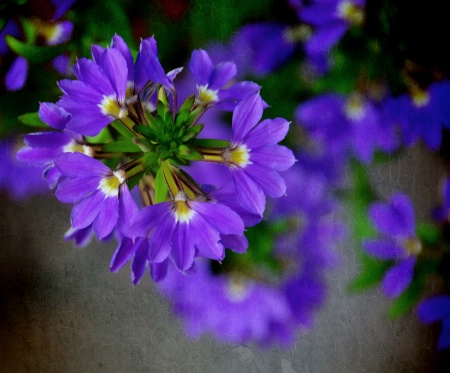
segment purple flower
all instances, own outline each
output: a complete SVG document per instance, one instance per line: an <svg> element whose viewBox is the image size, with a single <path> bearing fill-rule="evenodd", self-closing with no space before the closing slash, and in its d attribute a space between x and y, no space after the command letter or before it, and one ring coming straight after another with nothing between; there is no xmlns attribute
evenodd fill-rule
<svg viewBox="0 0 450 373"><path fill-rule="evenodd" d="M248 97L240 102L233 113L232 122L232 137L230 146L223 152L223 157L229 168L233 177L239 203L245 208L262 216L265 206L265 195L277 198L285 194L286 188L284 180L277 172L289 169L295 163L295 158L291 150L283 146L277 145L287 134L289 127L289 122L282 118L268 119L258 123L262 116L264 104L258 92Z"/></svg>
<svg viewBox="0 0 450 373"><path fill-rule="evenodd" d="M426 324L433 323L438 321L442 321L442 328L438 343L438 349L441 350L446 349L450 347L450 296L446 295L439 295L421 302L417 310L419 317L422 322Z"/></svg>
<svg viewBox="0 0 450 373"><path fill-rule="evenodd" d="M261 76L267 75L276 69L288 60L293 54L295 50L295 43L289 39L287 26L274 23L258 23L244 26L236 35L231 42L231 47L236 57L237 66L242 69L241 73L248 72Z"/></svg>
<svg viewBox="0 0 450 373"><path fill-rule="evenodd" d="M234 110L238 102L249 95L259 91L261 87L255 83L246 81L237 83L226 89L223 88L235 77L237 72L236 65L231 62L223 62L214 67L214 66L207 52L203 50L193 50L190 62L190 69L193 75L197 85L197 102L199 105L210 106L230 111Z"/></svg>
<svg viewBox="0 0 450 373"><path fill-rule="evenodd" d="M61 131L52 131L36 133L32 133L25 135L24 140L26 146L17 152L17 158L21 161L37 166L44 166L44 171L43 176L47 181L50 188L54 188L57 184L61 176L59 170L55 167L54 162L59 155L66 152L79 152L91 156L95 155L92 147L85 145L83 137L65 129L66 125L70 119L69 114L64 110L58 106L52 103L40 103L39 115L42 121L51 127Z"/></svg>
<svg viewBox="0 0 450 373"><path fill-rule="evenodd" d="M427 89L423 89L416 87L412 89L410 94L406 94L390 100L390 120L396 124L400 123L403 135L403 140L406 146L411 146L421 138L429 148L433 150L438 149L441 144L442 138L442 127L450 128L450 111L448 108L448 98L450 94L450 81L442 81L430 85Z"/></svg>
<svg viewBox="0 0 450 373"><path fill-rule="evenodd" d="M57 168L65 178L59 185L55 196L61 201L67 203L75 203L71 216L72 227L76 229L83 229L92 224L92 228L100 239L108 236L118 224L119 230L126 230L128 226L128 220L135 211L136 206L129 192L124 171L120 169L113 171L101 162L81 153L64 153L59 156L55 162Z"/></svg>
<svg viewBox="0 0 450 373"><path fill-rule="evenodd" d="M166 277L158 282L160 289L172 302L174 310L182 319L189 336L194 337L209 332L219 339L231 343L244 343L255 342L262 345L277 343L286 345L294 343L297 329L311 329L314 325L315 313L325 300L326 290L323 271L337 264L333 246L341 239L340 229L330 216L335 207L331 204L326 180L320 177L321 171L317 170L313 175L297 164L284 174L292 194L290 198L285 197L274 200L271 211L279 211L277 215L268 217L269 225L277 223L280 218L289 221L289 231L280 234L272 247L272 257L284 263L278 275L269 274L267 269L256 263L247 263L242 273L238 265L230 267L231 271L213 271L209 263L203 260L196 259L194 269L184 275L177 271L169 263ZM260 250L257 246L250 246L249 250ZM228 261L226 257L222 267Z"/></svg>
<svg viewBox="0 0 450 373"><path fill-rule="evenodd" d="M316 66L319 72L324 72L327 67L323 62L331 49L336 45L351 25L361 25L364 21L364 12L365 0L315 0L310 5L302 7L299 11L299 19L315 27L313 34L305 43L305 52L312 64Z"/></svg>
<svg viewBox="0 0 450 373"><path fill-rule="evenodd" d="M43 167L36 167L32 165L28 165L18 161L14 155L18 145L22 142L17 138L12 137L0 141L0 190L6 190L14 199L21 200L36 195L43 194L49 191L42 178Z"/></svg>
<svg viewBox="0 0 450 373"><path fill-rule="evenodd" d="M61 80L59 85L64 94L62 98L58 104L71 114L71 119L67 125L68 129L84 135L95 136L105 127L114 120L118 119L131 128L134 124L129 117L128 102L137 101L137 94L145 105L150 98L146 95L146 87L151 83L159 83L169 90L174 91L172 80L181 69L176 69L166 75L158 59L156 43L153 37L142 40L139 53L134 66L130 50L119 35L115 35L112 40L111 47L106 49L95 45L91 48L94 61L84 58L79 59L73 69L78 80Z"/></svg>
<svg viewBox="0 0 450 373"><path fill-rule="evenodd" d="M422 252L422 245L416 235L415 219L413 205L407 196L403 194L397 193L391 197L389 203L375 203L370 206L369 215L378 232L384 236L382 238L365 240L363 243L364 250L370 255L376 258L384 260L395 260L394 266L386 272L382 285L383 290L388 297L395 298L401 295L406 289L412 281L417 257Z"/></svg>
<svg viewBox="0 0 450 373"><path fill-rule="evenodd" d="M396 140L395 133L391 127L387 127L380 119L380 112L373 102L356 93L348 97L336 94L324 94L301 104L296 110L296 120L305 127L311 136L324 144L328 151L347 154L351 150L363 163L368 163L372 160L375 149L381 147L388 152L395 148Z"/></svg>
<svg viewBox="0 0 450 373"><path fill-rule="evenodd" d="M71 37L73 29L73 25L70 21L54 22L50 23L37 19L32 19L30 23L34 26L36 33L44 38L45 44L50 45L54 45L61 44L68 41ZM24 86L27 78L29 66L27 59L22 56L19 56L14 59L5 76L5 86L10 91L16 91L22 89ZM11 36L15 38L21 38L21 32L19 26L11 18L3 28L0 33L0 56L9 54L11 52L6 42L6 36Z"/></svg>
<svg viewBox="0 0 450 373"><path fill-rule="evenodd" d="M200 256L221 261L225 254L221 240L223 235L242 235L244 231L244 224L238 214L225 205L213 202L205 202L190 200L182 190L175 197L173 201L159 203L142 209L134 216L131 223L130 232L133 237L148 237L150 247L148 259L151 263L161 263L170 255L179 270L184 271L191 267L195 256Z"/></svg>

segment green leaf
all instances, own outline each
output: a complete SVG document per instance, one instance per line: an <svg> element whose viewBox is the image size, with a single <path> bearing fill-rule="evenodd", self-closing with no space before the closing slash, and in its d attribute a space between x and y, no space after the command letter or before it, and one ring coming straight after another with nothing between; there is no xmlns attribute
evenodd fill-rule
<svg viewBox="0 0 450 373"><path fill-rule="evenodd" d="M113 142L111 142L103 146L103 151L105 152L109 152L113 153L117 152L122 153L128 153L139 152L141 151L140 147L131 141L130 140L122 139L124 140L120 140Z"/></svg>
<svg viewBox="0 0 450 373"><path fill-rule="evenodd" d="M441 234L440 229L436 226L431 224L423 223L419 223L417 226L417 234L420 241L424 243L426 246L430 247L434 247L438 246L441 239Z"/></svg>
<svg viewBox="0 0 450 373"><path fill-rule="evenodd" d="M200 147L219 148L225 148L229 146L230 142L225 140L205 139L197 139L194 143L195 146Z"/></svg>
<svg viewBox="0 0 450 373"><path fill-rule="evenodd" d="M168 187L165 180L164 175L162 168L159 168L156 174L155 181L155 202L158 203L165 202L167 197L168 189Z"/></svg>
<svg viewBox="0 0 450 373"><path fill-rule="evenodd" d="M353 292L358 292L374 286L380 282L388 268L391 266L391 262L387 261L379 261L364 254L361 255L365 258L361 259L362 263L362 268L360 272L356 278L352 280L348 286L348 291Z"/></svg>
<svg viewBox="0 0 450 373"><path fill-rule="evenodd" d="M27 113L19 116L18 119L19 121L28 126L37 127L47 127L47 126L40 118L37 112L33 113Z"/></svg>
<svg viewBox="0 0 450 373"><path fill-rule="evenodd" d="M25 57L29 62L37 64L48 61L65 51L68 47L66 45L48 46L37 46L29 44L26 44L20 41L9 35L5 38L9 47L16 53L21 56Z"/></svg>
<svg viewBox="0 0 450 373"><path fill-rule="evenodd" d="M389 313L390 318L397 318L405 314L410 311L420 298L424 286L424 282L422 278L415 278L411 284L405 292L393 302L390 308Z"/></svg>

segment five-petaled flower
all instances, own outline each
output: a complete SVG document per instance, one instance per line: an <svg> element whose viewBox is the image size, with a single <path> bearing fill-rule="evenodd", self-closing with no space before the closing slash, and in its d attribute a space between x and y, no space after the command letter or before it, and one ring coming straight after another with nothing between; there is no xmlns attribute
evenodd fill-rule
<svg viewBox="0 0 450 373"><path fill-rule="evenodd" d="M417 256L422 252L422 244L416 235L416 231L414 211L412 203L406 195L399 193L395 193L391 198L388 204L382 203L376 203L372 204L369 211L369 215L378 232L386 236L380 239L368 239L363 242L363 248L370 255L376 258L387 260L396 260L395 265L386 272L382 285L383 290L388 297L395 298L401 295L410 284L413 278L415 265L417 260Z"/></svg>

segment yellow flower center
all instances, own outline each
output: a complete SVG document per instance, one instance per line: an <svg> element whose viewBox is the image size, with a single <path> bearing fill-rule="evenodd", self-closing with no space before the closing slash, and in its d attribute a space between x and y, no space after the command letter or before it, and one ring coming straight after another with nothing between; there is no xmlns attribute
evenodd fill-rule
<svg viewBox="0 0 450 373"><path fill-rule="evenodd" d="M208 88L207 84L206 86L198 86L198 100L201 104L208 105L209 103L218 101L218 90L214 90L208 89Z"/></svg>
<svg viewBox="0 0 450 373"><path fill-rule="evenodd" d="M354 120L358 120L361 119L364 115L365 111L364 102L363 98L360 95L357 94L353 95L348 99L344 109L346 114L347 118Z"/></svg>
<svg viewBox="0 0 450 373"><path fill-rule="evenodd" d="M228 149L223 153L223 157L226 161L238 166L242 167L240 168L245 168L247 165L252 163L250 160L250 149L247 148L245 144L242 144L238 146L230 149Z"/></svg>
<svg viewBox="0 0 450 373"><path fill-rule="evenodd" d="M407 239L404 243L403 245L410 255L416 256L420 254L422 251L422 243L417 239Z"/></svg>
<svg viewBox="0 0 450 373"><path fill-rule="evenodd" d="M364 10L354 4L351 1L345 0L339 3L338 8L338 13L341 18L355 25L361 25L364 21Z"/></svg>
<svg viewBox="0 0 450 373"><path fill-rule="evenodd" d="M126 174L123 170L119 170L114 172L111 176L103 177L100 182L99 189L104 193L106 197L113 197L118 196L119 191L119 187L126 179Z"/></svg>
<svg viewBox="0 0 450 373"><path fill-rule="evenodd" d="M234 302L240 302L246 299L248 292L248 285L247 287L244 281L241 277L232 276L228 282L227 286L227 290L226 292L228 299Z"/></svg>
<svg viewBox="0 0 450 373"><path fill-rule="evenodd" d="M91 146L83 145L79 144L73 141L71 141L71 142L62 148L63 152L70 152L72 153L79 152L89 156L92 157L94 156L94 151Z"/></svg>
<svg viewBox="0 0 450 373"><path fill-rule="evenodd" d="M430 101L430 97L427 91L419 88L413 88L411 92L411 96L412 100L414 106L418 107L418 108L426 106L429 102Z"/></svg>
<svg viewBox="0 0 450 373"><path fill-rule="evenodd" d="M188 199L186 195L183 191L179 191L175 197L174 202L174 211L175 217L177 222L184 223L188 223L192 218L195 214L194 210L190 209L187 203L187 199Z"/></svg>
<svg viewBox="0 0 450 373"><path fill-rule="evenodd" d="M128 110L120 105L119 104L115 96L104 96L102 102L98 105L104 115L110 115L114 117L115 118L120 118L118 119L124 118L128 116Z"/></svg>

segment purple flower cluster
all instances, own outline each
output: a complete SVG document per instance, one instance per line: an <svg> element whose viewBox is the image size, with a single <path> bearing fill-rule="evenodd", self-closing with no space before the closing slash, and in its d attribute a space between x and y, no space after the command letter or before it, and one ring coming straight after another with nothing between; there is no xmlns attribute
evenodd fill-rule
<svg viewBox="0 0 450 373"><path fill-rule="evenodd" d="M169 266L166 278L159 283L159 287L172 303L175 311L182 319L189 336L197 337L204 333L211 332L216 338L232 343L256 342L263 345L278 343L285 345L294 343L297 329L305 331L313 327L315 313L325 299L326 289L324 278L324 271L336 265L335 245L342 239L344 232L341 225L334 220L332 212L336 212L336 205L330 197L329 181L320 170L310 168L306 165L298 164L284 174L288 189L288 196L271 201L271 214L266 218L269 225L281 220L287 222L290 228L277 236L276 241L272 248L272 257L282 263L281 272L276 275L271 274L262 264L248 263L243 269L233 265L230 272L225 271L218 273L212 270L211 263L200 259L195 261L196 265L192 270L184 275Z"/></svg>
<svg viewBox="0 0 450 373"><path fill-rule="evenodd" d="M171 260L180 271L187 271L193 266L194 258L200 257L223 261L226 247L241 254L247 250L248 242L244 235L245 227L260 220L264 212L266 195L277 198L285 194L286 186L278 172L286 170L294 164L295 158L290 150L277 144L287 135L289 123L281 118L260 120L266 105L259 95L260 86L252 82L229 84L236 74L236 65L231 62L223 62L214 66L208 54L201 50L194 51L189 65L196 85L193 93L178 107L178 95L173 81L182 68L166 73L159 61L156 41L153 37L142 40L136 61L121 36L114 35L109 48L92 45L92 59L80 58L73 68L77 80L63 80L58 83L63 93L58 103L42 103L38 114L42 121L55 130L25 135L26 146L18 152L18 159L45 168L44 177L52 188L57 186L56 197L62 202L75 204L71 216L71 228L66 236L82 244L94 233L101 240L116 234L119 244L111 263L111 271L117 271L131 259L133 281L137 283L150 265L154 278L162 278ZM233 111L231 136L226 140L196 138L207 124L197 123L210 108ZM228 169L231 177L219 177L214 187L201 186L189 173L190 162L207 165L213 163ZM130 191L133 187L139 191L143 207L139 209Z"/></svg>

